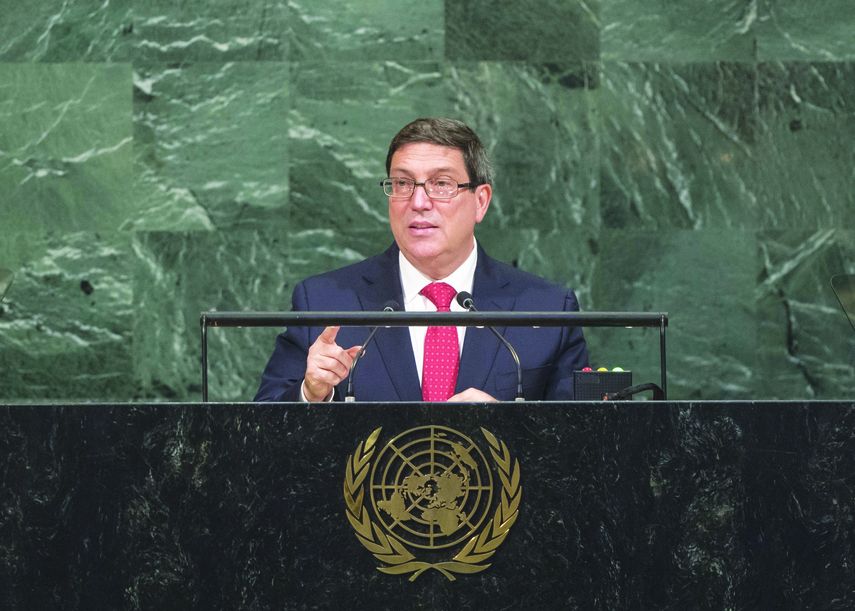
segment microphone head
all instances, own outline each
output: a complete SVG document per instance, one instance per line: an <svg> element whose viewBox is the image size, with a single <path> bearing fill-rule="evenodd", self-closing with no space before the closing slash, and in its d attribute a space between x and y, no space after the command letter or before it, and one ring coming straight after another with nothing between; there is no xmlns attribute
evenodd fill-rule
<svg viewBox="0 0 855 611"><path fill-rule="evenodd" d="M389 312L398 311L401 309L400 305L397 301L393 300L389 300L384 303L383 311Z"/></svg>
<svg viewBox="0 0 855 611"><path fill-rule="evenodd" d="M470 310L474 309L474 301L472 295L468 292L462 291L456 294L456 300L459 305L466 310Z"/></svg>

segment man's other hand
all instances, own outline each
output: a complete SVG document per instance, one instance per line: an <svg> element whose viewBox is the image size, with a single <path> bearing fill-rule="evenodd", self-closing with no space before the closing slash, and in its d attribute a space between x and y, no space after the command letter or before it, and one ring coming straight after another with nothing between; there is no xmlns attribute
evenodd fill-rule
<svg viewBox="0 0 855 611"><path fill-rule="evenodd" d="M336 344L335 340L340 327L336 326L326 327L309 349L307 359L306 373L304 383L305 398L310 402L320 402L326 400L335 386L348 377L350 368L354 358L361 346L355 346L345 349Z"/></svg>
<svg viewBox="0 0 855 611"><path fill-rule="evenodd" d="M478 403L483 402L496 402L497 400L486 392L471 387L463 391L454 395L447 400L449 402L474 402Z"/></svg>

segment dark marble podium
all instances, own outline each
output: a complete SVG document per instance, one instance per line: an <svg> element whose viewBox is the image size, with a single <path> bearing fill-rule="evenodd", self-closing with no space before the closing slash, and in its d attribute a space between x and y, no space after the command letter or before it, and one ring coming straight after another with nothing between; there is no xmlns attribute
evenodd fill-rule
<svg viewBox="0 0 855 611"><path fill-rule="evenodd" d="M0 607L19 609L361 608L474 609L841 609L855 608L855 402L780 402L644 403L548 403L447 406L354 404L328 406L227 404L0 406ZM450 580L432 569L415 578L380 573L376 559L359 543L345 515L343 488L346 459L371 432L382 425L384 436L429 424L446 426L478 439L483 426L503 440L521 468L522 499L518 519L484 571Z"/></svg>

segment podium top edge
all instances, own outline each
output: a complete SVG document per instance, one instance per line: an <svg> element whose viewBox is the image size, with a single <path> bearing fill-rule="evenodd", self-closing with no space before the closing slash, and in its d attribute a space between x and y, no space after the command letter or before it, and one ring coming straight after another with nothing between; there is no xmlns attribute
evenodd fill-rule
<svg viewBox="0 0 855 611"><path fill-rule="evenodd" d="M578 326L597 327L659 327L668 325L668 312L496 312L490 311L468 312L347 312L325 311L301 312L255 312L207 311L200 314L200 324L205 327L240 327L297 326L438 326L479 326L574 327Z"/></svg>

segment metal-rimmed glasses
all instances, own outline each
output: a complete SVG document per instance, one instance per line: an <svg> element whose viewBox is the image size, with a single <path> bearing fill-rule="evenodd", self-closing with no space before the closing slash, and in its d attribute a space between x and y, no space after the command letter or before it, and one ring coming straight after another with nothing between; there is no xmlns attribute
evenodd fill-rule
<svg viewBox="0 0 855 611"><path fill-rule="evenodd" d="M410 178L402 177L390 177L380 182L386 195L393 198L408 198L412 196L416 187L422 186L429 197L435 199L452 199L457 195L460 189L478 187L479 183L471 182L459 183L449 177L438 177L430 178L421 183Z"/></svg>

